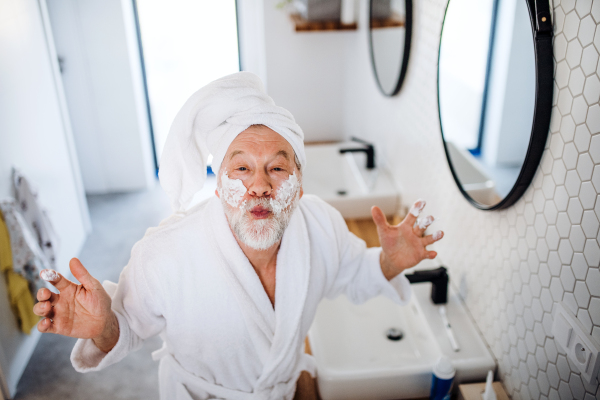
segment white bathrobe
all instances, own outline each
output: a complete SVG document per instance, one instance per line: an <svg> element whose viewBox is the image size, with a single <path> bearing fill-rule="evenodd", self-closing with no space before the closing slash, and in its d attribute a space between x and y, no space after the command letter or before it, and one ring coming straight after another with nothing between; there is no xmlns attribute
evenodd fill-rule
<svg viewBox="0 0 600 400"><path fill-rule="evenodd" d="M117 345L108 353L101 352L90 340L78 340L70 358L77 372L100 370L122 359L131 351L138 349L144 339L160 334L165 346L153 355L160 359L159 372L160 398L181 400L218 398L227 399L292 399L296 382L303 369L315 376L314 358L303 353L303 343L321 299L345 293L351 301L358 303L379 295L385 295L399 304L405 304L410 298L410 284L402 274L388 282L382 274L379 262L380 248L367 249L364 242L349 232L339 212L315 196L305 195L300 201L284 234L277 259L275 303L273 307L257 275L232 234L219 199L214 197L181 214L175 214L156 227L148 229L143 239L134 245L129 263L121 273L118 285L105 281L113 300L112 305L119 322L120 336Z"/></svg>

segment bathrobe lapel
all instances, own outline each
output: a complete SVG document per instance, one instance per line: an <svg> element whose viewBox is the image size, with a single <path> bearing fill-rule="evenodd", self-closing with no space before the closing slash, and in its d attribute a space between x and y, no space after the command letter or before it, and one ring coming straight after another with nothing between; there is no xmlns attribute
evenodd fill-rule
<svg viewBox="0 0 600 400"><path fill-rule="evenodd" d="M247 258L239 246L229 226L219 199L215 197L212 201L210 214L211 218L211 227L213 231L212 240L212 246L221 262L218 266L236 297L241 311L252 340L263 365L268 357L275 329L275 312L258 276Z"/></svg>
<svg viewBox="0 0 600 400"><path fill-rule="evenodd" d="M300 208L296 209L283 236L277 259L275 305L274 310L256 272L239 246L229 227L220 200L215 198L212 204L211 218L213 233L213 245L222 261L220 266L227 281L235 294L251 337L263 365L263 370L255 386L255 393L268 393L272 396L279 392L273 388L287 382L281 382L282 377L294 376L300 354L296 354L300 342L304 340L300 333L302 317L308 290L310 274L310 246L307 227Z"/></svg>
<svg viewBox="0 0 600 400"><path fill-rule="evenodd" d="M306 224L299 206L295 211L283 236L277 258L275 308L276 328L268 359L264 365L263 372L257 383L255 390L259 391L266 390L281 382L281 377L294 377L294 371L300 354L296 354L304 339L301 335L301 324L308 290L310 274L310 246Z"/></svg>

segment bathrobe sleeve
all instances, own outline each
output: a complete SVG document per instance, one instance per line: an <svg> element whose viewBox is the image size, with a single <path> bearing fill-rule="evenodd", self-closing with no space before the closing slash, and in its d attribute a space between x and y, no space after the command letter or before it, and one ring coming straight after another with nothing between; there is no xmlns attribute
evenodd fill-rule
<svg viewBox="0 0 600 400"><path fill-rule="evenodd" d="M333 298L343 293L354 303L359 304L379 295L383 295L402 305L407 304L410 299L411 293L410 283L403 273L388 281L383 274L380 264L381 247L373 248L367 248L365 242L350 232L344 220L337 210L333 210L331 217L339 254L339 265L334 280L327 290L326 297Z"/></svg>
<svg viewBox="0 0 600 400"><path fill-rule="evenodd" d="M79 339L76 344L71 354L71 361L76 371L83 372L98 371L121 360L130 352L138 349L143 345L143 340L156 335L161 332L165 325L165 320L161 312L162 307L160 299L164 298L160 292L159 281L152 268L152 252L144 250L148 248L143 239L134 245L129 263L123 270L120 276L118 284L106 280L103 285L112 299L112 308L116 315L119 325L119 338L117 343L111 351L106 353L97 348L92 339Z"/></svg>

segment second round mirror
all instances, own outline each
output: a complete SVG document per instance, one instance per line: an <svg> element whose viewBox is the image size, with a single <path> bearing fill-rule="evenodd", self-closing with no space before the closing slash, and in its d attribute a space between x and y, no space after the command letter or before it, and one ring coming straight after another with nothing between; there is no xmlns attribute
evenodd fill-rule
<svg viewBox="0 0 600 400"><path fill-rule="evenodd" d="M370 0L370 44L372 65L377 83L382 93L387 96L393 96L399 92L407 69L410 48L412 25L412 0Z"/></svg>

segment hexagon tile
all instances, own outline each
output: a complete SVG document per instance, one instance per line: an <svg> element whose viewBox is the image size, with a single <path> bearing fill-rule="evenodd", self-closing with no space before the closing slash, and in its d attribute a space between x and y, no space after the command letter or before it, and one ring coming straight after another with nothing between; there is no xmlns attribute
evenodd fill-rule
<svg viewBox="0 0 600 400"><path fill-rule="evenodd" d="M368 117L358 109L349 109L367 121L357 121L357 125L396 126L390 133L373 131L373 138L383 152L396 179L406 190L404 198L407 203L419 197L428 199L428 211L443 218L444 240L435 245L440 257L449 269L453 284L458 288L498 363L498 376L513 399L600 399L598 385L588 385L555 343L551 332L553 308L560 301L574 314L593 337L600 341L600 135L600 0L553 0L554 22L555 89L551 125L545 152L533 182L523 197L507 211L481 212L466 202L456 187L447 163L441 140L437 101L437 62L440 34L447 0L426 0L415 3L415 30L408 73L401 95L389 100L380 110L374 110L368 99L348 107L358 107L370 110ZM401 158L395 151L399 148L408 148ZM423 163L422 154L428 154L427 162Z"/></svg>

